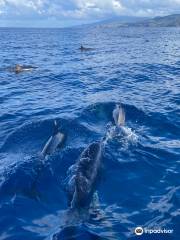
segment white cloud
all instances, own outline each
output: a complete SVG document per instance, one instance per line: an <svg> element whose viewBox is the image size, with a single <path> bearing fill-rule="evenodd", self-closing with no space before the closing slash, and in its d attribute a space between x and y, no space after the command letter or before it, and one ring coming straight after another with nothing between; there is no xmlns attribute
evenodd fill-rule
<svg viewBox="0 0 180 240"><path fill-rule="evenodd" d="M73 20L79 19L84 20L96 20L111 17L115 15L126 15L147 16L164 15L173 13L180 12L180 0L0 0L0 13L4 18L8 17L10 19L16 19L17 17L22 20L31 19L46 18L52 17L61 20L65 21L70 19Z"/></svg>

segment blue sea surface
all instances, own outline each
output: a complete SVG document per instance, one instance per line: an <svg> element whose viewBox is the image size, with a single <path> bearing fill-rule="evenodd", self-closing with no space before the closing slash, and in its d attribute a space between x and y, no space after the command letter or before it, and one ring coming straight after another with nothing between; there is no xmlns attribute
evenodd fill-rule
<svg viewBox="0 0 180 240"><path fill-rule="evenodd" d="M98 240L172 239L178 240L180 236L180 120L179 112L180 100L180 28L122 28L97 25L63 29L12 29L4 28L0 29L0 240L39 240L43 239ZM67 195L64 189L64 182L68 168L78 160L82 152L91 143L99 140L106 135L107 139L103 152L101 175L97 185L95 209L96 214L77 216L68 216ZM46 159L43 163L43 167L39 168L40 160L39 154L52 132L54 118L56 119L61 129L67 136L64 146ZM126 136L111 134L113 123L112 112L117 103L122 103L126 113ZM149 229L159 228L173 230L173 234L144 234L140 236L135 236L134 229L138 226ZM30 72L14 73L8 70L17 63L39 67ZM79 48L81 44L95 49L91 51L80 52ZM67 218L71 218L73 225L66 225Z"/></svg>

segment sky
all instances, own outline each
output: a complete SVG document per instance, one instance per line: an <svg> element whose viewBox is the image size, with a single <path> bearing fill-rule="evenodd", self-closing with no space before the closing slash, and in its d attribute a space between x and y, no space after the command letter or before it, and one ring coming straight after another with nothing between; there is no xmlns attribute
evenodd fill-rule
<svg viewBox="0 0 180 240"><path fill-rule="evenodd" d="M180 13L180 0L0 0L0 27L64 27L83 24L99 21L111 18L118 16L136 16L149 17L160 16L177 13Z"/></svg>

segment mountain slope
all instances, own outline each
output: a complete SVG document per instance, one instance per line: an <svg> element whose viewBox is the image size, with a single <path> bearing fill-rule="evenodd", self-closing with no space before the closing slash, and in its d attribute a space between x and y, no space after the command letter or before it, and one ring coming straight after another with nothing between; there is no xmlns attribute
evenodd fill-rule
<svg viewBox="0 0 180 240"><path fill-rule="evenodd" d="M113 19L110 19L96 23L96 25L100 26L109 27L180 27L180 14L172 14L174 15L170 15L161 17L150 18L132 17L127 17L121 16L123 17L117 17Z"/></svg>
<svg viewBox="0 0 180 240"><path fill-rule="evenodd" d="M151 27L180 27L180 14L172 14L174 15L170 15L162 17L156 17L152 19L149 19L141 22L131 23L126 25L134 26Z"/></svg>

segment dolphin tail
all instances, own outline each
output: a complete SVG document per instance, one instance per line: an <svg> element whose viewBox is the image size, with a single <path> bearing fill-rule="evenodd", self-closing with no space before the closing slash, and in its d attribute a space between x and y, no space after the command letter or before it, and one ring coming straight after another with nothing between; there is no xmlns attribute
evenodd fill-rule
<svg viewBox="0 0 180 240"><path fill-rule="evenodd" d="M125 124L125 112L123 108L122 107L121 105L119 108L118 124L118 126L124 126Z"/></svg>

